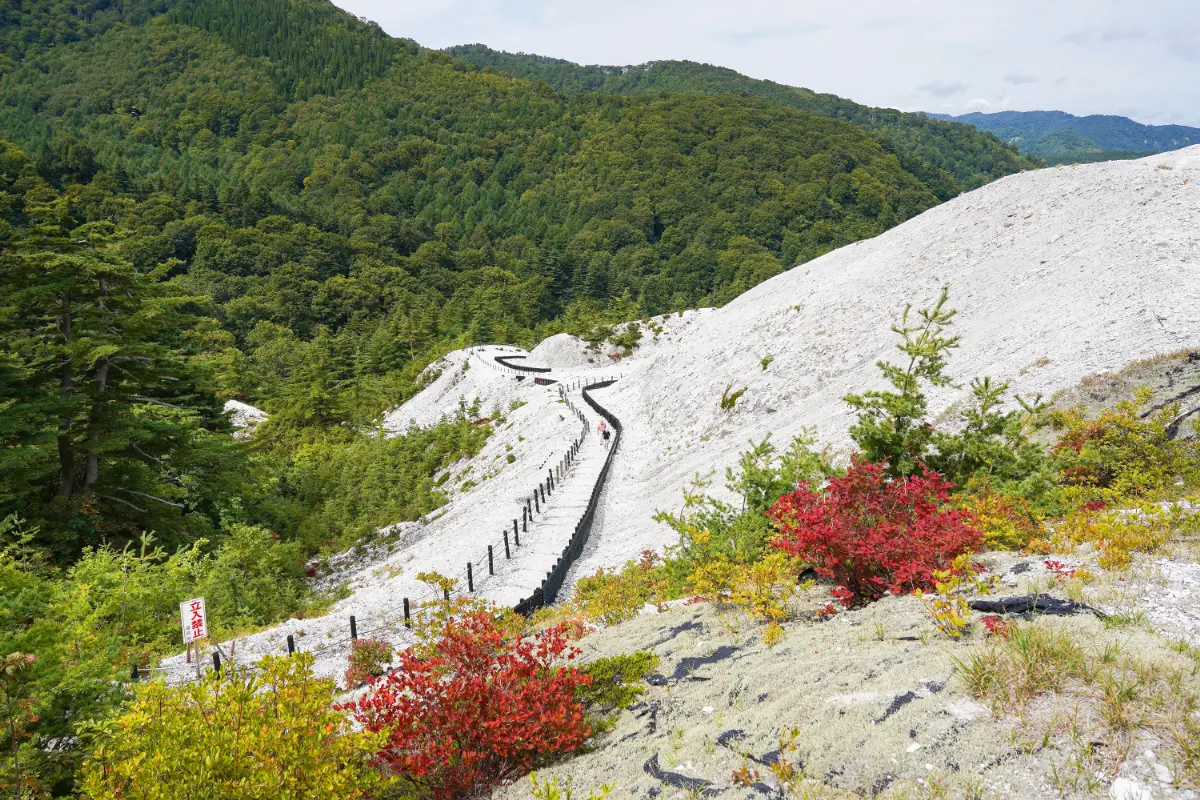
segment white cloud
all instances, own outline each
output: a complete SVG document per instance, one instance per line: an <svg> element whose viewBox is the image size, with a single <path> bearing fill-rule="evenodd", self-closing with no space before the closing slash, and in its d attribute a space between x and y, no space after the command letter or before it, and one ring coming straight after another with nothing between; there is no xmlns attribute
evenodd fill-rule
<svg viewBox="0 0 1200 800"><path fill-rule="evenodd" d="M1003 80L1006 83L1018 86L1038 82L1037 76L1030 75L1018 72L1011 72L1004 75Z"/></svg>
<svg viewBox="0 0 1200 800"><path fill-rule="evenodd" d="M397 3L390 0L335 0L350 12L377 20L390 34L412 38L429 48L480 42L497 49L554 56L586 64L635 64L653 60L687 59L729 67L750 76L837 94L866 104L913 109L952 105L948 112L962 111L979 99L995 106L1029 109L1060 109L1079 114L1112 113L1118 108L1139 107L1146 118L1200 126L1200 4L1193 0L1143 0L1131 25L1127 0L1010 0L1006 4L964 3L953 0L910 0L901 7L892 0L866 0L837 4L807 0L609 0L603 4L542 0L427 0ZM1070 74L1070 82L1036 76L1058 76Z"/></svg>
<svg viewBox="0 0 1200 800"><path fill-rule="evenodd" d="M939 98L945 98L964 93L968 87L965 83L955 81L953 82L933 81L917 88L923 92Z"/></svg>

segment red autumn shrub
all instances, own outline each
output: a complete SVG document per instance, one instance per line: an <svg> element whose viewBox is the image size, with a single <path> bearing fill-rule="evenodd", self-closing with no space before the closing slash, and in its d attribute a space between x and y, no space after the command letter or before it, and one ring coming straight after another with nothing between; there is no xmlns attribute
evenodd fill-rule
<svg viewBox="0 0 1200 800"><path fill-rule="evenodd" d="M1009 620L992 615L988 615L981 618L983 624L987 635L1006 639L1010 637L1015 629L1015 624Z"/></svg>
<svg viewBox="0 0 1200 800"><path fill-rule="evenodd" d="M590 684L592 678L560 662L573 659L581 652L569 643L565 626L555 626L523 640L507 640L488 613L484 612L449 621L430 656L420 659L411 648L398 655L398 668L376 682L368 695L347 707L369 732L389 731L387 746L378 756L396 774L414 778L437 799L471 796L503 781L528 773L543 755L573 751L581 746L590 734L582 704L575 699L576 688Z"/></svg>
<svg viewBox="0 0 1200 800"><path fill-rule="evenodd" d="M1075 577L1077 569L1068 567L1064 564L1056 560L1044 560L1044 564L1048 571L1052 572L1061 584Z"/></svg>
<svg viewBox="0 0 1200 800"><path fill-rule="evenodd" d="M843 477L831 479L823 491L803 481L795 491L780 498L768 512L780 531L773 545L810 563L819 574L838 583L833 595L846 607L879 598L886 590L895 593L934 588L933 571L950 569L954 557L979 545L983 537L972 526L969 513L944 507L951 485L934 472L888 480L882 466L856 458Z"/></svg>

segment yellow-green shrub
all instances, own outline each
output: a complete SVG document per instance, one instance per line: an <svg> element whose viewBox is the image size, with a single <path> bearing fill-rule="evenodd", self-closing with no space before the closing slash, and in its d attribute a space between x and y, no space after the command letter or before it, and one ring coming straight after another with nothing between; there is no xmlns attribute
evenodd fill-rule
<svg viewBox="0 0 1200 800"><path fill-rule="evenodd" d="M1152 553L1159 549L1178 531L1200 529L1200 515L1178 504L1162 505L1155 503L1143 503L1134 507L1117 510L1105 510L1086 505L1075 509L1067 515L1054 531L1061 545L1091 544L1100 550L1099 565L1106 569L1120 569L1129 566L1134 552Z"/></svg>
<svg viewBox="0 0 1200 800"><path fill-rule="evenodd" d="M973 481L958 499L957 505L972 515L976 529L983 533L985 546L990 550L1020 550L1025 548L1042 530L1042 519L1026 499L992 491L986 484Z"/></svg>
<svg viewBox="0 0 1200 800"><path fill-rule="evenodd" d="M732 605L754 620L765 624L764 639L771 646L783 636L781 624L790 614L788 602L797 592L796 576L799 569L799 561L782 552L771 552L758 561L748 564L735 564L720 558L697 566L688 582L695 593L715 603Z"/></svg>
<svg viewBox="0 0 1200 800"><path fill-rule="evenodd" d="M1053 449L1065 484L1080 489L1076 498L1116 501L1146 497L1182 482L1186 486L1193 486L1200 482L1200 445L1193 441L1171 439L1168 429L1179 413L1179 403L1169 403L1143 420L1138 408L1149 402L1150 392L1144 388L1139 390L1134 401L1124 401L1095 419L1087 420L1080 409L1058 412L1052 422L1061 432L1058 442Z"/></svg>
<svg viewBox="0 0 1200 800"><path fill-rule="evenodd" d="M964 553L956 557L949 569L934 571L935 589L933 593L924 593L918 590L917 595L923 597L926 603L926 610L938 631L949 638L960 639L969 628L967 595L985 590L987 585L974 577L975 567L972 554Z"/></svg>
<svg viewBox="0 0 1200 800"><path fill-rule="evenodd" d="M580 579L575 588L573 601L587 620L608 625L616 624L634 618L646 603L664 599L664 587L659 571L660 558L652 551L645 551L639 560L629 560L619 572L611 572L602 568L592 575Z"/></svg>
<svg viewBox="0 0 1200 800"><path fill-rule="evenodd" d="M371 762L384 743L384 737L353 728L347 716L332 707L337 690L332 680L312 678L312 655L302 654L292 657L269 657L260 662L260 673L250 678L211 675L201 682L175 687L157 681L139 686L127 711L117 718L91 726L90 737L94 745L81 773L82 795L90 800L189 800L200 793L243 800L343 800L376 796L386 780Z"/></svg>

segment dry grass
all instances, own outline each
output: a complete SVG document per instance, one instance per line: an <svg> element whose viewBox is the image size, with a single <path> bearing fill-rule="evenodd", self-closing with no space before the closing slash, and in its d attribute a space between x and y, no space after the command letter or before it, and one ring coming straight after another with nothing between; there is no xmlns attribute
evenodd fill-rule
<svg viewBox="0 0 1200 800"><path fill-rule="evenodd" d="M963 658L953 657L956 671L965 688L975 697L989 701L994 708L1023 707L1031 700L1046 692L1061 692L1069 680L1086 680L1088 660L1081 646L1063 631L1033 624L1015 626L1008 638L992 638L988 644Z"/></svg>
<svg viewBox="0 0 1200 800"><path fill-rule="evenodd" d="M1007 638L993 638L954 662L957 679L972 696L990 703L995 713L1016 713L1025 719L1026 709L1051 696L1069 700L1073 710L1052 716L1039 739L1027 740L1032 751L1054 746L1068 753L1054 774L1061 788L1090 784L1097 768L1115 770L1142 736L1158 740L1173 769L1177 782L1191 786L1200 782L1200 649L1185 643L1168 643L1153 635L1152 646L1127 646L1117 637L1150 636L1136 615L1115 619L1083 643L1079 634L1046 620L1018 624Z"/></svg>

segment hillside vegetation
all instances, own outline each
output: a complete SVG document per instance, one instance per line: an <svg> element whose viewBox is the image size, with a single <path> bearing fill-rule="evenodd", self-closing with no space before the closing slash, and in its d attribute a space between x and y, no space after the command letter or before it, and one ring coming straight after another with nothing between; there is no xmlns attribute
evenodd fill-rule
<svg viewBox="0 0 1200 800"><path fill-rule="evenodd" d="M1016 145L1023 155L1042 157L1052 164L1077 162L1083 163L1124 158L1136 158L1147 154L1173 150L1200 143L1200 128L1177 125L1144 125L1126 117L1111 115L1092 115L1080 117L1059 111L1004 111L991 113L978 112L957 116L935 114L930 116L970 124L981 130L993 133L1001 140Z"/></svg>
<svg viewBox="0 0 1200 800"><path fill-rule="evenodd" d="M995 178L1037 164L1017 156L1015 148L992 137L923 115L865 106L840 97L744 76L730 69L687 61L658 61L640 65L622 66L580 65L564 60L535 55L503 53L479 44L451 47L446 52L471 65L544 82L564 94L591 93L623 95L662 95L667 94L732 95L760 98L808 113L846 121L871 133L885 149L896 154L904 166L946 199L963 190L974 188Z"/></svg>

